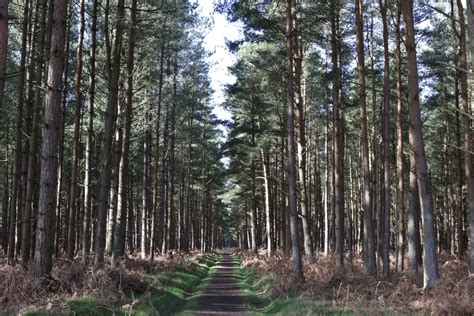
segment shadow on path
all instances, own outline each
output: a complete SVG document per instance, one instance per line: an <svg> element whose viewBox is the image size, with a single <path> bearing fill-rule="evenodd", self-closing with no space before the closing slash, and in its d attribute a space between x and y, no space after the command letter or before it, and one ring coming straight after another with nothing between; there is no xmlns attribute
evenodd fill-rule
<svg viewBox="0 0 474 316"><path fill-rule="evenodd" d="M217 270L213 275L208 287L199 298L199 303L194 313L196 315L243 315L245 310L244 297L240 289L239 281L234 274L235 262L232 256L228 255L225 255L216 268Z"/></svg>

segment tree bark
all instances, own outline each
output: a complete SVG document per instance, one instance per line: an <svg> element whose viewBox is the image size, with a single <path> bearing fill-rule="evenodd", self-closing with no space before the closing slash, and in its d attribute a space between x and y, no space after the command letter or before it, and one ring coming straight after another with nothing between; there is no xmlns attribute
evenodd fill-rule
<svg viewBox="0 0 474 316"><path fill-rule="evenodd" d="M341 269L344 265L343 261L344 235L344 191L343 162L342 121L342 115L340 94L341 88L339 63L340 45L338 42L337 33L339 25L339 2L336 0L331 0L331 42L333 71L333 115L334 137L334 199L335 203L334 207L335 213L335 237L336 241L335 245L336 261L336 266Z"/></svg>
<svg viewBox="0 0 474 316"><path fill-rule="evenodd" d="M7 53L8 51L8 10L9 0L0 0L0 110L3 110L4 99L4 95L6 76Z"/></svg>
<svg viewBox="0 0 474 316"><path fill-rule="evenodd" d="M33 104L32 110L33 114L30 140L29 147L27 182L24 213L23 219L22 238L22 246L21 253L23 266L26 268L30 260L31 236L31 230L32 218L31 213L33 205L33 195L35 190L36 178L37 153L38 141L38 129L40 114L40 104L42 100L42 93L40 86L43 80L43 72L45 68L43 64L44 60L46 40L46 25L47 1L43 0L40 4L41 8L41 13L39 25L40 32L36 31L37 35L35 39L39 41L36 54L37 61L35 77L34 79L37 84L35 88Z"/></svg>
<svg viewBox="0 0 474 316"><path fill-rule="evenodd" d="M425 151L422 128L422 123L420 111L418 74L416 54L415 34L413 16L413 0L402 1L402 9L405 25L405 40L407 52L408 66L408 79L410 130L409 137L410 146L414 150L417 181L418 185L423 227L423 260L424 288L432 288L437 282L439 278L436 243L436 230L434 221L433 206L429 184L428 168Z"/></svg>
<svg viewBox="0 0 474 316"><path fill-rule="evenodd" d="M383 104L384 110L383 115L382 136L383 150L382 154L383 172L383 184L384 198L382 207L383 213L382 223L383 227L382 254L383 268L383 278L388 279L390 275L390 258L389 254L390 246L390 206L391 201L390 178L390 104L390 71L389 36L387 17L388 0L379 0L381 13L382 17L383 27L384 57L384 85L383 90L384 98Z"/></svg>
<svg viewBox="0 0 474 316"><path fill-rule="evenodd" d="M125 251L127 212L127 201L129 181L128 177L130 140L132 114L133 108L133 81L134 59L135 41L137 21L137 0L132 0L131 9L131 24L130 26L127 59L126 98L125 102L124 117L123 134L122 147L118 179L118 194L117 217L117 222L114 234L114 245L112 253L112 258L113 262L124 255Z"/></svg>
<svg viewBox="0 0 474 316"><path fill-rule="evenodd" d="M92 152L94 128L93 124L94 120L94 109L96 86L96 76L95 72L97 35L97 0L93 0L91 17L92 21L91 30L90 58L89 61L89 92L88 109L87 132L85 154L85 165L84 188L84 209L83 232L83 261L88 262L91 246L91 215L92 201L91 197L92 193L92 188L91 184L92 176Z"/></svg>
<svg viewBox="0 0 474 316"><path fill-rule="evenodd" d="M361 152L363 176L363 198L364 220L364 237L367 241L367 260L365 264L367 272L371 275L376 275L375 243L375 233L373 225L373 216L371 190L371 174L369 166L369 157L368 138L367 125L366 102L366 97L365 62L363 36L363 20L362 11L363 9L362 0L355 0L356 34L357 65L359 73L360 121L361 119Z"/></svg>
<svg viewBox="0 0 474 316"><path fill-rule="evenodd" d="M397 102L397 117L396 121L397 129L397 138L396 161L397 167L396 169L398 182L397 187L397 199L398 221L397 259L397 271L399 272L403 271L404 267L405 237L405 209L404 174L403 140L403 100L401 72L402 72L401 65L401 49L400 45L401 41L400 27L401 17L400 4L397 2L396 29L396 64L397 72L396 76Z"/></svg>
<svg viewBox="0 0 474 316"><path fill-rule="evenodd" d="M48 71L48 79L44 107L44 124L42 132L41 165L40 188L39 196L38 215L37 234L35 252L35 262L33 271L35 279L41 284L45 286L45 281L50 278L52 266L52 251L53 235L51 232L53 228L53 223L51 219L54 215L56 203L56 194L58 155L59 125L61 113L62 77L65 61L64 55L67 8L67 1L63 0L55 0L52 24L50 55Z"/></svg>
<svg viewBox="0 0 474 316"><path fill-rule="evenodd" d="M296 187L296 168L295 145L295 116L294 111L295 97L293 71L293 56L294 52L293 43L293 31L292 10L293 0L286 0L286 26L287 48L287 91L288 95L287 116L288 158L287 176L288 182L288 192L292 251L292 268L295 279L300 281L304 280L302 263L300 249L300 245L298 227L297 196Z"/></svg>
<svg viewBox="0 0 474 316"><path fill-rule="evenodd" d="M116 112L118 100L118 88L120 73L121 46L124 26L124 0L118 0L117 7L117 25L115 35L115 45L113 55L112 65L109 65L108 95L105 115L104 130L102 149L102 163L99 182L99 196L97 222L96 249L94 261L96 266L102 265L104 258L104 254L106 239L107 208L108 204L109 193L111 182L111 172L112 142L114 126L116 119ZM109 9L107 5L106 10Z"/></svg>
<svg viewBox="0 0 474 316"><path fill-rule="evenodd" d="M467 90L466 93L466 102L463 102L464 110L464 126L465 130L464 139L465 161L465 174L468 187L468 204L470 220L470 233L469 258L470 262L469 267L471 274L474 274L474 180L472 172L472 155L471 151L472 139L472 124L471 120L472 102L472 95L471 98L471 105L468 101ZM474 0L468 0L467 3L468 23L471 54L471 62L474 62ZM458 0L458 7L462 8L462 3ZM461 22L464 27L464 16ZM464 12L460 10L460 16L464 14ZM467 72L467 60L465 60L466 70ZM468 75L464 72L464 76ZM466 91L467 89L467 81L466 83ZM465 46L465 39L464 44Z"/></svg>
<svg viewBox="0 0 474 316"><path fill-rule="evenodd" d="M80 127L82 103L82 91L81 86L83 67L83 60L82 55L85 24L85 0L81 0L80 3L79 19L80 23L77 48L76 53L77 66L76 73L75 92L76 96L74 130L74 139L72 165L70 180L69 203L69 224L67 248L67 259L72 260L74 256L76 241L75 237L76 227L77 198L79 165L80 137Z"/></svg>

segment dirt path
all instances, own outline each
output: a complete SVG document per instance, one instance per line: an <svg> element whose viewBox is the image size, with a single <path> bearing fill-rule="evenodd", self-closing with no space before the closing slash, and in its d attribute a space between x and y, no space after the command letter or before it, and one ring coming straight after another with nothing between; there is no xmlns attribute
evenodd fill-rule
<svg viewBox="0 0 474 316"><path fill-rule="evenodd" d="M225 255L216 268L217 270L210 282L208 287L201 296L199 304L194 312L195 315L243 315L245 310L244 297L241 292L238 280L235 276L234 273L235 264L231 255Z"/></svg>

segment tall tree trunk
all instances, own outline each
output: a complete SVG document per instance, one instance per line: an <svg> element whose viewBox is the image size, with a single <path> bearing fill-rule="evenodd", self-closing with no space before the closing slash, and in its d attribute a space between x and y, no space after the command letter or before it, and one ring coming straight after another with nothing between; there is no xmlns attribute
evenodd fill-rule
<svg viewBox="0 0 474 316"><path fill-rule="evenodd" d="M44 124L42 133L41 164L40 187L38 211L38 216L37 233L35 252L34 276L38 282L44 284L45 279L50 277L52 266L52 245L53 241L52 236L53 223L51 219L54 215L56 203L56 194L58 155L59 126L61 111L62 77L65 61L64 55L67 8L67 1L63 0L54 0L54 13L52 23L52 29L48 77L44 107Z"/></svg>
<svg viewBox="0 0 474 316"><path fill-rule="evenodd" d="M388 0L380 0L380 8L382 17L383 27L384 57L384 88L383 86L384 100L383 125L382 132L383 154L382 159L383 163L384 179L383 187L384 193L384 202L382 206L383 212L383 216L382 220L383 224L382 258L383 264L383 277L387 279L390 275L390 259L389 255L390 245L390 206L391 201L390 182L390 109L390 74L389 35L387 17Z"/></svg>
<svg viewBox="0 0 474 316"><path fill-rule="evenodd" d="M117 25L115 35L115 44L112 63L108 68L109 75L108 86L108 95L105 115L104 132L102 148L102 163L99 182L99 194L97 222L96 249L94 261L97 266L102 265L104 258L104 254L106 239L107 209L109 199L109 193L111 182L111 171L112 143L114 124L116 120L116 116L118 99L118 89L120 73L121 46L124 26L124 0L118 0L117 7ZM109 9L107 5L106 10Z"/></svg>
<svg viewBox="0 0 474 316"><path fill-rule="evenodd" d="M306 130L305 125L304 106L301 83L303 55L303 50L298 27L297 14L293 12L293 22L292 37L294 42L293 45L294 81L295 107L295 136L297 147L299 190L299 202L301 214L301 224L303 232L303 245L305 256L312 256L312 250L311 235L309 221L308 196L307 183L307 165ZM294 0L295 5L298 0Z"/></svg>
<svg viewBox="0 0 474 316"><path fill-rule="evenodd" d="M9 262L13 262L15 255L15 246L17 217L17 206L19 205L18 196L20 189L21 168L22 154L21 148L22 140L22 135L24 99L25 90L26 66L27 43L28 25L28 21L30 1L26 0L24 5L22 25L22 38L20 64L20 76L18 90L18 99L15 144L15 152L13 172L13 185L11 189L10 216L10 225L8 241L8 258Z"/></svg>
<svg viewBox="0 0 474 316"><path fill-rule="evenodd" d="M148 251L147 246L147 234L148 232L147 225L150 208L150 194L149 190L150 166L150 154L151 136L150 132L147 127L144 136L145 138L143 146L143 178L142 185L143 183L142 194L142 212L141 217L140 250L140 255L142 259L145 259ZM146 118L145 125L148 126L149 122L148 115L149 117L148 108L146 111Z"/></svg>
<svg viewBox="0 0 474 316"><path fill-rule="evenodd" d="M47 7L47 1L43 0L40 5L41 7L41 15L39 25L40 32L36 31L36 41L38 41L37 53L36 57L37 61L35 77L35 82L38 83L34 91L32 128L30 139L29 149L27 183L25 199L25 204L23 220L22 237L22 248L21 253L23 266L26 268L30 259L31 237L31 221L32 223L31 213L36 181L36 173L38 138L38 129L40 114L40 104L42 100L42 93L40 86L43 80L43 72L45 68L43 64L44 60L46 40L45 36Z"/></svg>
<svg viewBox="0 0 474 316"><path fill-rule="evenodd" d="M295 144L295 118L294 109L295 97L293 71L293 56L294 52L293 41L293 25L292 10L293 0L286 0L286 26L287 48L287 91L288 95L287 116L288 158L287 176L288 182L288 189L290 224L292 248L292 266L295 279L300 280L304 280L299 238L296 183L296 169Z"/></svg>
<svg viewBox="0 0 474 316"><path fill-rule="evenodd" d="M325 123L326 121L325 128L325 151L324 149L325 154L324 187L324 255L328 257L330 249L329 232L329 162L330 164L329 155L329 108L326 101L325 108L325 117L326 115Z"/></svg>
<svg viewBox="0 0 474 316"><path fill-rule="evenodd" d="M77 198L78 184L79 162L80 140L80 127L82 103L82 89L81 85L83 68L83 64L82 53L84 36L85 22L85 0L81 0L80 5L79 18L80 22L77 48L76 53L77 66L75 87L76 99L74 130L74 140L72 166L70 179L69 204L69 224L67 250L67 256L69 260L73 259L75 251L75 246L76 242L75 238L76 226Z"/></svg>
<svg viewBox="0 0 474 316"><path fill-rule="evenodd" d="M408 66L408 85L409 99L410 135L409 139L411 148L413 148L415 155L416 172L423 226L423 259L424 287L427 288L433 287L437 282L439 278L436 243L436 230L434 220L433 205L430 191L428 169L423 138L422 125L420 110L418 76L416 53L416 48L413 15L413 0L402 1L402 9L405 25L405 40L407 52Z"/></svg>
<svg viewBox="0 0 474 316"><path fill-rule="evenodd" d="M91 218L92 198L91 200L92 190L91 184L92 176L92 157L93 135L94 109L96 85L96 76L95 72L97 33L97 0L93 0L91 19L92 19L91 32L90 56L89 63L89 90L87 130L85 154L85 165L84 188L84 209L83 232L83 259L86 263L89 257L91 246Z"/></svg>
<svg viewBox="0 0 474 316"><path fill-rule="evenodd" d="M157 244L160 245L160 242L158 237L161 233L160 227L161 222L158 216L160 209L158 201L159 187L160 186L159 181L158 175L160 156L160 127L162 96L163 82L164 60L164 39L162 38L160 53L160 60L158 89L157 104L157 109L155 129L155 147L153 181L153 192L152 209L153 213L152 218L152 228L151 247L151 251L150 260L153 261L154 259L154 254ZM163 26L163 34L165 29L165 26Z"/></svg>
<svg viewBox="0 0 474 316"><path fill-rule="evenodd" d="M397 175L398 182L397 191L398 228L397 253L397 271L399 272L403 271L404 267L405 237L405 209L404 174L403 140L403 127L402 123L403 113L403 99L401 75L402 70L401 67L401 49L400 45L401 41L400 26L401 17L400 4L397 2L396 31L396 59L397 73L396 77L397 83L397 117L396 121L397 129L397 150L396 148Z"/></svg>
<svg viewBox="0 0 474 316"><path fill-rule="evenodd" d="M369 166L369 157L368 138L367 125L366 102L366 97L365 62L363 36L363 22L362 11L363 9L362 0L355 0L356 34L357 65L359 73L359 86L360 108L361 132L361 151L363 178L363 191L364 227L364 237L367 241L367 252L365 265L367 272L371 275L376 275L375 243L375 234L373 224L373 216L371 190L371 174Z"/></svg>
<svg viewBox="0 0 474 316"><path fill-rule="evenodd" d="M131 9L131 22L129 34L129 39L127 57L127 65L126 96L124 114L123 136L122 147L118 179L118 193L117 216L117 222L114 234L114 245L112 253L112 260L114 262L125 253L125 249L127 213L127 201L129 181L129 157L130 141L131 125L133 106L133 81L134 59L135 42L137 19L137 0L132 0Z"/></svg>
<svg viewBox="0 0 474 316"><path fill-rule="evenodd" d="M175 249L175 205L174 201L175 189L175 154L176 132L176 118L177 96L177 79L178 71L177 56L174 57L173 74L173 98L171 107L170 118L169 152L168 173L168 192L167 207L168 219L167 223L168 229L167 233L168 245L169 249Z"/></svg>
<svg viewBox="0 0 474 316"><path fill-rule="evenodd" d="M9 0L0 0L0 110L3 110L4 98L4 93L6 77L7 51L8 53L8 10Z"/></svg>
<svg viewBox="0 0 474 316"><path fill-rule="evenodd" d="M339 24L339 1L331 0L331 42L333 71L333 115L334 137L334 186L335 204L334 206L335 212L336 266L341 269L344 265L343 260L344 236L344 193L343 162L342 121L341 104L340 93L341 89L339 63L340 46L338 42L337 35Z"/></svg>
<svg viewBox="0 0 474 316"><path fill-rule="evenodd" d="M466 88L465 103L463 100L464 112L464 126L465 130L464 139L465 161L465 173L468 189L468 204L470 220L470 236L469 257L470 263L469 268L471 274L474 274L474 180L472 172L472 154L471 150L472 140L472 124L471 120L472 102L472 95L471 98L471 104L468 103L467 86L467 80L465 90ZM471 61L474 62L474 0L468 0L467 5L469 34L471 54ZM467 63L465 49L464 50L464 65L466 65L465 69L467 72ZM458 0L458 8L462 8L462 3ZM464 16L461 21L463 27L464 29ZM465 38L461 44L461 46L465 45ZM460 9L460 16L464 14ZM464 72L464 77L468 74ZM465 30L464 32L464 38L465 36ZM471 88L472 90L472 83Z"/></svg>
<svg viewBox="0 0 474 316"><path fill-rule="evenodd" d="M265 210L266 222L267 244L267 254L270 258L273 254L272 241L272 236L271 232L272 230L271 223L270 192L268 163L265 151L262 148L261 152L262 166L263 176L265 195Z"/></svg>

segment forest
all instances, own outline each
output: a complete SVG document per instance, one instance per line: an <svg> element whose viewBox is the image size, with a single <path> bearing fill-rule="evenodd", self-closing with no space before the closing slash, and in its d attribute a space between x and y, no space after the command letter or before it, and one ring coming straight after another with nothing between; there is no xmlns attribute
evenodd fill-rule
<svg viewBox="0 0 474 316"><path fill-rule="evenodd" d="M474 0L106 0L0 0L0 314L132 315L355 314L474 314L474 213L473 142ZM216 75L207 44L217 16L240 29L241 37L219 43L235 61L224 71L233 79L222 87L223 100L216 98ZM213 8L207 17L201 10L205 3Z"/></svg>

